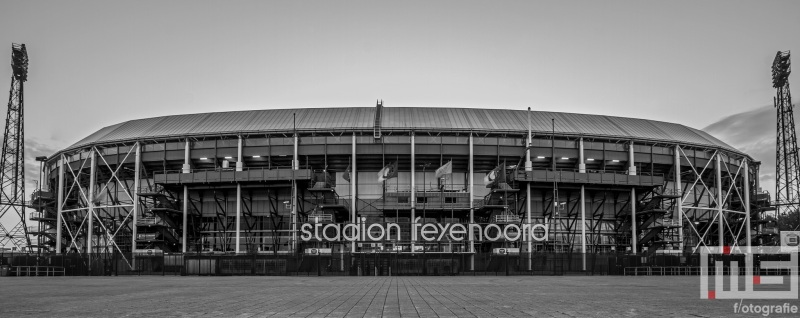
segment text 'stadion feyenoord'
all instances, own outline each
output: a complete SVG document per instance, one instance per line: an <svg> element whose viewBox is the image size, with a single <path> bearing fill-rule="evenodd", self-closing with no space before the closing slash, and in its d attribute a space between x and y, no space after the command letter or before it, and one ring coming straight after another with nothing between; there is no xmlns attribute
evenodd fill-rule
<svg viewBox="0 0 800 318"><path fill-rule="evenodd" d="M701 257L701 274L700 295L701 299L798 299L798 253L784 250L779 246L727 247L700 247ZM713 286L709 286L709 258L715 258L714 265ZM740 287L740 265L743 265L744 281L744 287ZM727 272L729 279L729 289L725 290L724 276ZM744 264L739 264L734 255L743 255ZM768 258L758 256L773 255ZM735 257L725 257L733 254ZM768 275L759 275L764 272ZM758 260L758 266L754 260Z"/></svg>
<svg viewBox="0 0 800 318"><path fill-rule="evenodd" d="M352 242L377 241L416 241L420 240L429 241L473 241L477 242L486 241L548 241L548 226L544 224L482 224L470 223L466 224L456 223L420 223L421 218L417 217L411 225L411 238L401 237L400 225L396 223L380 223L366 224L362 222L343 224L314 224L306 223L301 226L301 241L348 241Z"/></svg>

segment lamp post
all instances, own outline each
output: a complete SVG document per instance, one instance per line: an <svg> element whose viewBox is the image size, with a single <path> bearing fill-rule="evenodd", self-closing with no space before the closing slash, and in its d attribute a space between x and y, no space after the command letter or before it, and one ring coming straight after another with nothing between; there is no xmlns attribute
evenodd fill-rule
<svg viewBox="0 0 800 318"><path fill-rule="evenodd" d="M42 180L43 163L47 160L47 156L39 156L34 159L40 163L39 175L38 180L37 189L39 192L38 208L38 212L41 213L42 211L41 192L42 188L42 184L43 178ZM37 249L37 255L41 255L41 242L39 242L40 238L41 238L41 234L39 234L37 238L37 245L39 245ZM40 221L38 225L39 233L41 233L42 230ZM39 257L37 257L37 266L38 262Z"/></svg>

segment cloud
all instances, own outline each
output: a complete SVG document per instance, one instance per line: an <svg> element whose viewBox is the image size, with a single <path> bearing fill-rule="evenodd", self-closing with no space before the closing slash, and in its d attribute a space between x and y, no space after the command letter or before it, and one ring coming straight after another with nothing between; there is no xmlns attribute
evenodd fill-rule
<svg viewBox="0 0 800 318"><path fill-rule="evenodd" d="M29 200L30 196L37 187L40 168L39 163L34 158L38 156L47 156L56 153L59 149L59 147L50 145L39 141L37 138L31 137L25 137L25 161L24 165L25 181L25 201ZM14 213L7 213L0 221L1 224L8 229L13 228L19 221L19 217ZM37 223L29 220L26 225L33 226Z"/></svg>
<svg viewBox="0 0 800 318"><path fill-rule="evenodd" d="M54 154L59 150L59 147L53 146L42 142L33 137L26 137L25 144L25 181L26 193L29 194L35 189L38 181L40 168L40 163L35 160L36 157L43 156L49 156Z"/></svg>
<svg viewBox="0 0 800 318"><path fill-rule="evenodd" d="M776 181L775 177L776 163L775 152L777 115L772 105L762 107L749 111L730 115L702 129L703 130L751 156L756 160L761 162L759 181L762 189L774 194Z"/></svg>

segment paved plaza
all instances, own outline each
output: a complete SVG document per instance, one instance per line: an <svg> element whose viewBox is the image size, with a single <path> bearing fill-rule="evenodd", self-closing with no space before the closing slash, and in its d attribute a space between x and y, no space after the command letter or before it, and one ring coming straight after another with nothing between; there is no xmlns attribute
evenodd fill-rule
<svg viewBox="0 0 800 318"><path fill-rule="evenodd" d="M554 317L725 317L736 316L733 311L734 300L699 300L699 277L543 276L425 277L179 277L141 276L136 277L0 277L0 317L7 317L261 317ZM753 301L757 304L782 304L787 301ZM790 300L791 304L800 305L797 300Z"/></svg>

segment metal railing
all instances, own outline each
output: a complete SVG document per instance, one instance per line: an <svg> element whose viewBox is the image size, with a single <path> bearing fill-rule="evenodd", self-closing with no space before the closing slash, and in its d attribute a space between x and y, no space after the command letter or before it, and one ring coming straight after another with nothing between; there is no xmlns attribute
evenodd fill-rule
<svg viewBox="0 0 800 318"><path fill-rule="evenodd" d="M673 228L677 227L681 227L683 225L677 220L671 219L665 220L661 219L663 220L656 220L654 223L655 226L674 227Z"/></svg>
<svg viewBox="0 0 800 318"><path fill-rule="evenodd" d="M137 225L162 225L160 221L160 218L154 217L139 217L137 221Z"/></svg>
<svg viewBox="0 0 800 318"><path fill-rule="evenodd" d="M520 223L521 220L519 216L507 214L505 215L494 215L493 218L493 222L496 223Z"/></svg>
<svg viewBox="0 0 800 318"><path fill-rule="evenodd" d="M585 173L604 173L625 175L629 175L629 170L621 170L599 169L585 169ZM539 168L534 168L533 171L561 172L571 172L580 173L580 169L570 168L556 168L558 169L547 168L543 169ZM636 176L659 176L663 177L665 175L662 173L651 173L648 171L637 171ZM517 169L517 173L521 173L526 172L523 168Z"/></svg>
<svg viewBox="0 0 800 318"><path fill-rule="evenodd" d="M235 166L234 167L224 168L220 167L214 168L202 168L204 169L195 168L189 169L188 173L211 172L234 171L256 171L279 170L293 170L291 166L283 166L261 167L243 167L242 170L237 170ZM161 174L184 173L182 169L174 169L172 170L161 170L153 171L154 175ZM300 167L300 169L306 170L311 168L309 167Z"/></svg>
<svg viewBox="0 0 800 318"><path fill-rule="evenodd" d="M519 179L518 175L523 174L530 174L535 178L537 177L549 180L558 179L562 182L581 182L593 175L608 176L611 178L610 182L615 183L628 182L630 177L657 177L664 178L664 173L637 172L635 175L630 175L627 170L622 171L618 170L589 169L585 170L585 173L581 173L578 169L535 169L532 171L527 171L520 169L514 177L515 179Z"/></svg>
<svg viewBox="0 0 800 318"><path fill-rule="evenodd" d="M35 190L31 195L31 201L35 201L37 198L46 199L54 199L53 193L51 192L39 190Z"/></svg>
<svg viewBox="0 0 800 318"><path fill-rule="evenodd" d="M329 214L310 214L308 217L308 222L315 223L329 223L333 222L333 215Z"/></svg>
<svg viewBox="0 0 800 318"><path fill-rule="evenodd" d="M290 253L286 251L239 254L217 252L213 253L154 253L150 255L113 252L87 254L83 253L53 254L0 253L0 274L11 275L64 275L68 276L139 275L270 275L309 276L446 275L476 276L481 275L626 275L641 276L700 275L700 254L647 256L612 253L586 254L586 269L583 268L583 256L579 253L561 253L545 252L510 254L470 253L463 249L436 252L419 250L415 252L362 252L352 253L335 249L327 254ZM798 271L796 267L773 269L757 269L753 272L758 275L788 275L789 271ZM716 275L716 267L708 266L708 275ZM722 275L730 275L731 267L724 267ZM739 267L739 274L744 276L745 268Z"/></svg>

